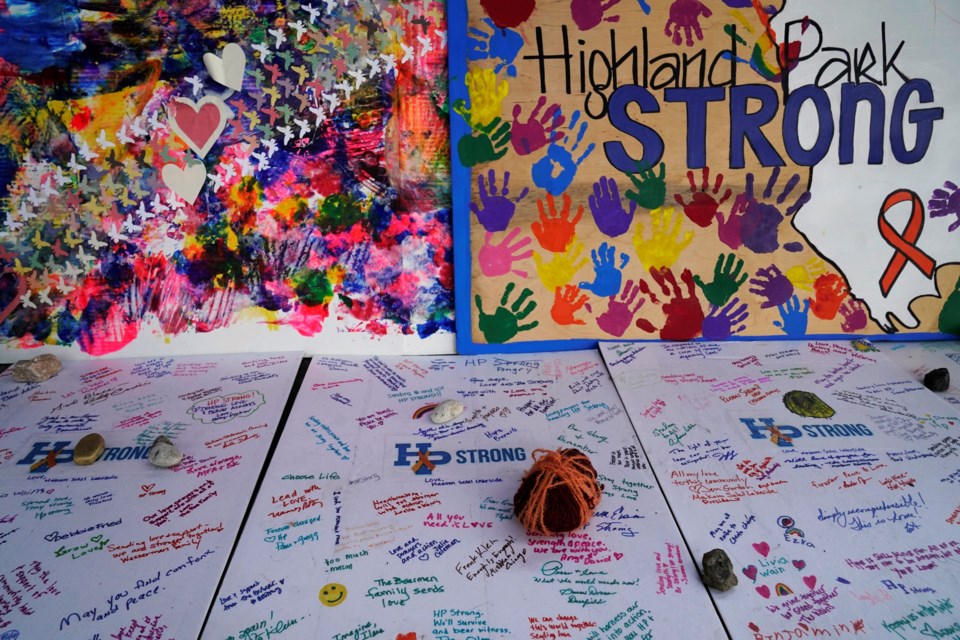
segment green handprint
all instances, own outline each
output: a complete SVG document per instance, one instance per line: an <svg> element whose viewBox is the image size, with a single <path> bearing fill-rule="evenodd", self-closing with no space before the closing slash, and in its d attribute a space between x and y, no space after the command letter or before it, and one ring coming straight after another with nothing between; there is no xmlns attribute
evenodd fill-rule
<svg viewBox="0 0 960 640"><path fill-rule="evenodd" d="M479 328L488 343L499 344L505 343L522 331L528 331L538 326L538 320L524 325L518 323L527 317L537 306L537 302L532 300L523 308L523 304L527 298L533 294L532 290L524 288L512 305L507 309L508 300L516 285L512 283L508 283L500 300L500 304L493 315L485 314L482 307L482 300L479 294L475 296L475 300L479 314Z"/></svg>
<svg viewBox="0 0 960 640"><path fill-rule="evenodd" d="M724 258L724 254L719 255L715 265L713 281L706 285L698 275L694 277L694 281L701 290L708 301L716 307L722 307L735 294L748 277L747 273L740 274L745 262L731 253Z"/></svg>
<svg viewBox="0 0 960 640"><path fill-rule="evenodd" d="M502 122L500 118L495 118L489 124L476 128L473 135L465 135L458 141L458 152L461 164L466 167L472 167L479 164L499 159L507 153L510 139L510 124Z"/></svg>
<svg viewBox="0 0 960 640"><path fill-rule="evenodd" d="M638 165L638 173L627 173L636 190L627 190L625 194L627 198L635 202L640 206L651 210L661 207L664 203L666 198L665 169L665 163L661 162L659 166L659 175L655 175L653 168L645 169Z"/></svg>

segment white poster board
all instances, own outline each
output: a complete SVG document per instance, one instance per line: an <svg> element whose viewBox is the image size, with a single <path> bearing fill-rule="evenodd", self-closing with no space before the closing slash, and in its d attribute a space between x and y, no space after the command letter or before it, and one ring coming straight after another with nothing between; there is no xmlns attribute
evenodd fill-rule
<svg viewBox="0 0 960 640"><path fill-rule="evenodd" d="M960 405L960 387L957 383L957 376L960 376L960 343L953 341L947 342L916 342L882 343L878 345L888 357L914 376L918 381L922 382L927 374L935 369L946 368L950 376L950 386L946 391L935 393L942 399L954 405Z"/></svg>
<svg viewBox="0 0 960 640"><path fill-rule="evenodd" d="M114 638L164 640L196 638L230 553L300 363L299 352L247 355L109 360L66 363L58 376L39 384L14 383L8 370L0 378L3 424L0 434L0 638ZM179 464L166 470L152 465L146 458L151 444L158 435L167 435L185 456ZM98 461L87 467L73 463L74 446L84 435L96 432L104 437L106 449Z"/></svg>
<svg viewBox="0 0 960 640"><path fill-rule="evenodd" d="M788 343L741 342L735 343L605 344L601 350L622 398L694 556L719 547L730 555L740 578L738 587L714 597L727 628L734 638L864 637L909 640L932 637L955 638L960 626L955 600L960 588L956 567L960 554L960 437L956 409L939 399L867 342L809 342Z"/></svg>
<svg viewBox="0 0 960 640"><path fill-rule="evenodd" d="M540 640L685 637L691 619L697 621L697 638L726 637L655 481L598 352L590 351L520 357L348 358L314 357L207 623L203 639L279 638L464 640L468 638ZM590 456L606 489L593 517L582 530L550 537L529 534L512 514L513 498L537 448L578 447ZM466 411L451 423L433 425L426 407L446 399L461 399Z"/></svg>

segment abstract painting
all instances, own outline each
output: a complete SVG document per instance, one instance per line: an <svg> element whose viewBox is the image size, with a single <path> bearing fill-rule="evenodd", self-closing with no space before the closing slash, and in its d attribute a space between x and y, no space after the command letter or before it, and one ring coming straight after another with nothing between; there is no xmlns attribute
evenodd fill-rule
<svg viewBox="0 0 960 640"><path fill-rule="evenodd" d="M453 316L445 7L438 1L317 0L313 3L221 0L184 2L112 0L35 2L0 0L0 336L9 350L59 345L90 355L162 349L183 336L203 337L192 345L247 349L284 346L307 350L360 335L388 349L398 341L450 334Z"/></svg>

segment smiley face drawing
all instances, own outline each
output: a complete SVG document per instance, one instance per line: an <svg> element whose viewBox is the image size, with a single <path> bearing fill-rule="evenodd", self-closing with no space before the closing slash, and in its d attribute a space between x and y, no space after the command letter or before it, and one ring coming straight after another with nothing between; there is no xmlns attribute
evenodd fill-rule
<svg viewBox="0 0 960 640"><path fill-rule="evenodd" d="M322 587L318 597L321 603L326 606L331 607L337 606L343 602L347 595L347 590L344 585L337 583L330 583Z"/></svg>

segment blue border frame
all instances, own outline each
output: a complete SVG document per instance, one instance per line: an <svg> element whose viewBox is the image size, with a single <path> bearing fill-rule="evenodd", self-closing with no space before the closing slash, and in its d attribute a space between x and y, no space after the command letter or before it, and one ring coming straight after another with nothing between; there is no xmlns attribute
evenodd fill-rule
<svg viewBox="0 0 960 640"><path fill-rule="evenodd" d="M459 140L470 133L470 127L454 113L452 106L457 99L467 99L467 94L464 79L467 70L468 18L466 0L447 0L449 110L451 183L452 207L452 233L454 249L454 281L456 345L458 353L467 355L494 353L522 353L544 351L560 351L596 348L600 342L665 342L661 340L598 340L580 339L508 342L503 344L477 343L473 341L471 321L471 274L472 252L470 246L470 204L472 171L458 162L457 153ZM868 339L874 341L957 340L958 336L940 333L876 334L813 334L803 336L804 340ZM764 336L731 337L728 341L792 341L789 336L768 335ZM692 341L704 341L702 337Z"/></svg>

